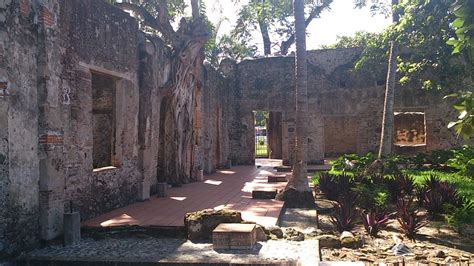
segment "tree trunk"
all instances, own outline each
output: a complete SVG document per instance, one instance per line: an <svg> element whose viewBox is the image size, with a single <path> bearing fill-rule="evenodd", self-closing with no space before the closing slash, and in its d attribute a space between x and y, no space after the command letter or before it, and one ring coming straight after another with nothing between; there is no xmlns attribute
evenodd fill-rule
<svg viewBox="0 0 474 266"><path fill-rule="evenodd" d="M271 42L268 31L268 27L266 23L262 21L259 21L260 32L261 32L263 42L264 50L264 54L266 55L270 55L271 53Z"/></svg>
<svg viewBox="0 0 474 266"><path fill-rule="evenodd" d="M265 0L261 0L262 6L262 14L260 14L260 18L258 19L258 23L259 25L263 43L264 51L264 55L270 55L271 53L271 40L269 34L267 22L265 20L266 15L265 13L265 9L264 4L265 6Z"/></svg>
<svg viewBox="0 0 474 266"><path fill-rule="evenodd" d="M387 157L391 152L393 138L394 124L394 100L395 96L396 76L397 63L398 49L398 45L396 40L392 40L390 44L390 54L389 59L386 86L384 106L380 143L378 157L380 159ZM398 4L398 0L392 0L393 18L393 22L397 24L399 17L394 7L394 6Z"/></svg>
<svg viewBox="0 0 474 266"><path fill-rule="evenodd" d="M296 55L295 59L296 71L296 86L295 90L296 106L296 138L295 153L293 165L293 174L284 193L284 200L288 207L314 207L315 205L313 196L308 184L306 158L307 142L307 123L308 119L307 104L307 68L305 23L304 12L304 0L294 0L295 31L296 41Z"/></svg>

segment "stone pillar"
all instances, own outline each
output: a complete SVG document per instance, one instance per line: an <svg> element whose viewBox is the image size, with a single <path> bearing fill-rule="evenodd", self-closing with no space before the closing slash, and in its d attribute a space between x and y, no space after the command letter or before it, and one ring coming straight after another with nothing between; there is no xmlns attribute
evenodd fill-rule
<svg viewBox="0 0 474 266"><path fill-rule="evenodd" d="M68 104L67 98L61 89L60 78L62 68L60 42L57 34L59 30L57 25L58 15L54 13L55 7L57 1L47 1L37 6L38 20L38 27L37 74L37 84L39 112L38 121L40 152L41 155L39 165L40 183L40 217L41 237L46 240L53 239L62 233L63 225L64 203L64 188L65 188L63 167L64 163L63 148L64 144L63 127L63 119L62 110L63 106Z"/></svg>

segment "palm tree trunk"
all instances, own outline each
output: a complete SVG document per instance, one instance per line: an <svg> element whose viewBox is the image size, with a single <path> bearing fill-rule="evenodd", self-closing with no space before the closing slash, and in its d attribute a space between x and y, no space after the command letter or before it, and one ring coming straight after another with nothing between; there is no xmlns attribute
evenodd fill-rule
<svg viewBox="0 0 474 266"><path fill-rule="evenodd" d="M385 97L382 123L382 127L378 158L381 159L388 156L391 152L393 138L394 126L394 100L395 96L396 76L398 49L398 45L395 39L393 39L390 44L390 52L387 76ZM394 7L398 4L398 0L392 0L392 13L393 22L397 23L399 19L398 13L396 11Z"/></svg>
<svg viewBox="0 0 474 266"><path fill-rule="evenodd" d="M307 102L307 68L305 23L304 12L304 0L294 0L294 4L296 47L296 86L295 90L296 106L296 136L295 155L293 165L293 175L284 193L284 199L287 207L315 207L313 195L309 187L307 175L306 155L307 145L307 123L308 119Z"/></svg>

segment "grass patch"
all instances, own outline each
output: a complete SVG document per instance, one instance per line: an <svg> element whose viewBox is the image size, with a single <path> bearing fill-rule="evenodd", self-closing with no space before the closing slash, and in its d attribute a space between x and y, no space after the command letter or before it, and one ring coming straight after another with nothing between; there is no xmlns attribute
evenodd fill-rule
<svg viewBox="0 0 474 266"><path fill-rule="evenodd" d="M434 175L438 176L442 181L447 181L452 184L457 188L460 195L469 199L474 199L474 179L461 175L457 173L447 172L436 170L419 170L415 169L413 170L404 170L404 172L410 174L414 178L416 185L422 185L429 176Z"/></svg>

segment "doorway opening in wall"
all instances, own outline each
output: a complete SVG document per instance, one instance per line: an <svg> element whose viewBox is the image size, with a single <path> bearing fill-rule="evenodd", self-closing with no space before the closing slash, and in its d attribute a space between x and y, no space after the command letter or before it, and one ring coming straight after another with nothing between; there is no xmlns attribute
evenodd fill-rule
<svg viewBox="0 0 474 266"><path fill-rule="evenodd" d="M267 128L268 118L269 114L268 111L254 111L254 115L255 137L255 158L268 158L269 153L268 149Z"/></svg>
<svg viewBox="0 0 474 266"><path fill-rule="evenodd" d="M282 113L275 111L254 111L255 142L255 158L283 159L282 152L283 151L282 144Z"/></svg>
<svg viewBox="0 0 474 266"><path fill-rule="evenodd" d="M92 72L92 99L93 149L92 153L93 159L93 165L94 171L112 169L119 166L116 159L116 117L115 113L116 93L116 78L106 75L94 72Z"/></svg>

